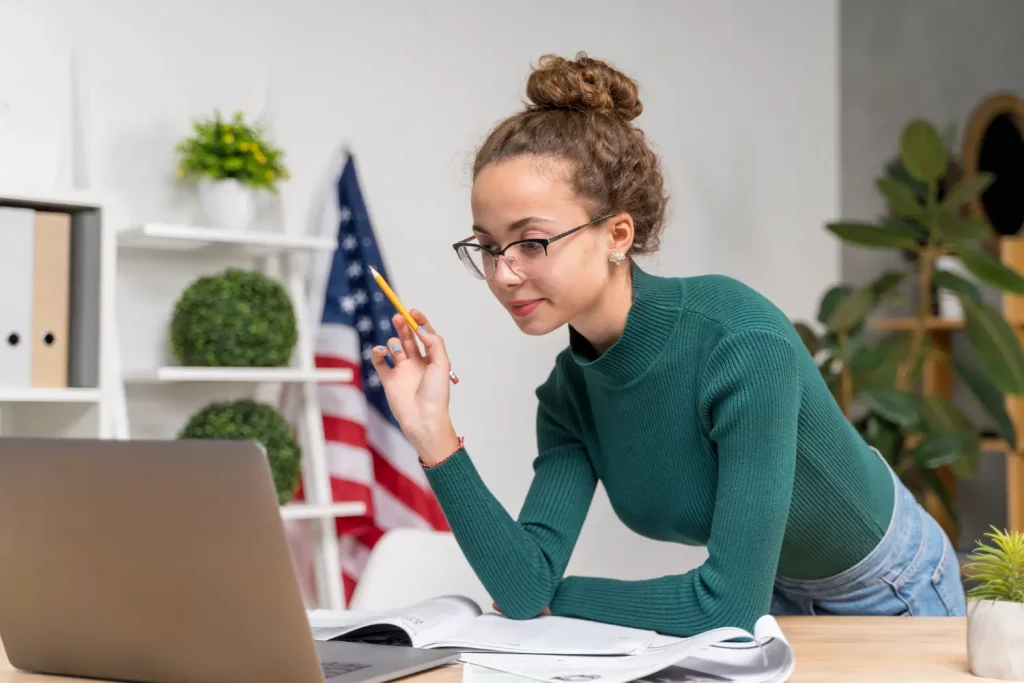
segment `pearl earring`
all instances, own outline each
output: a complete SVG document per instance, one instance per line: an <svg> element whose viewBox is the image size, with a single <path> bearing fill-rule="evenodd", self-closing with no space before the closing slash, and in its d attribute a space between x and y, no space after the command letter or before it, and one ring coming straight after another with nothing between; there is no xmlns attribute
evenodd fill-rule
<svg viewBox="0 0 1024 683"><path fill-rule="evenodd" d="M622 261L627 257L619 250L613 250L609 256L609 260L613 263L617 264Z"/></svg>

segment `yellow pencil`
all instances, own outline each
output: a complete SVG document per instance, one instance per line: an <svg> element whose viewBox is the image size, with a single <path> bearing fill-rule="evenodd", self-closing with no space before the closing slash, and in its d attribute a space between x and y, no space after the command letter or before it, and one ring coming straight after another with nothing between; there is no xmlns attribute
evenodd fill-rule
<svg viewBox="0 0 1024 683"><path fill-rule="evenodd" d="M391 302L408 323L414 332L419 331L419 325L412 317L408 311L388 284L376 269L371 266L368 267L373 278L385 295ZM452 369L449 373L453 385L460 381Z"/></svg>

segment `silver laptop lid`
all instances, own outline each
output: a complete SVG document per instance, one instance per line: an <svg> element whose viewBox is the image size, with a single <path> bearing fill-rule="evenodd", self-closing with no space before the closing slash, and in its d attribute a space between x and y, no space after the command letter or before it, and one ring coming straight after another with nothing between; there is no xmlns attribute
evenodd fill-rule
<svg viewBox="0 0 1024 683"><path fill-rule="evenodd" d="M0 438L0 636L11 664L20 669L57 674L163 683L228 683L321 683L323 678L294 571L267 459L259 444L227 441L136 441Z"/></svg>

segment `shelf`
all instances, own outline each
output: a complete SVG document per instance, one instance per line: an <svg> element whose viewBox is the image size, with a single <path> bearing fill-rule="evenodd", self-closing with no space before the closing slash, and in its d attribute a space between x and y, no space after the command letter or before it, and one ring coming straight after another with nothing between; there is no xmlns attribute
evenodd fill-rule
<svg viewBox="0 0 1024 683"><path fill-rule="evenodd" d="M290 503L281 507L281 513L284 520L326 519L358 516L366 514L365 504L361 502L348 502L346 503L336 503L328 505L317 505L297 503Z"/></svg>
<svg viewBox="0 0 1024 683"><path fill-rule="evenodd" d="M980 437L980 449L982 453L988 453L1005 452L1008 448L1008 444L1004 439L996 437ZM905 444L909 449L914 447L920 442L920 436L916 434L908 436L905 440Z"/></svg>
<svg viewBox="0 0 1024 683"><path fill-rule="evenodd" d="M333 383L338 382L345 383L353 381L353 373L351 369L316 369L309 371L291 367L246 368L222 367L189 367L167 366L148 371L124 372L124 381L135 384L181 382L222 382L226 383L239 382L278 382L289 383L312 382Z"/></svg>
<svg viewBox="0 0 1024 683"><path fill-rule="evenodd" d="M0 203L12 205L31 206L44 206L63 209L96 209L101 208L106 204L112 203L112 198L105 194L87 190L70 189L20 189L2 188L0 192Z"/></svg>
<svg viewBox="0 0 1024 683"><path fill-rule="evenodd" d="M118 233L119 246L126 248L182 251L189 252L216 246L238 249L247 255L262 256L295 251L335 251L337 244L335 237L315 237L303 235L292 235L280 232L232 230L173 224L149 223L126 229Z"/></svg>
<svg viewBox="0 0 1024 683"><path fill-rule="evenodd" d="M11 388L0 388L0 403L98 403L102 397L99 389L91 388Z"/></svg>

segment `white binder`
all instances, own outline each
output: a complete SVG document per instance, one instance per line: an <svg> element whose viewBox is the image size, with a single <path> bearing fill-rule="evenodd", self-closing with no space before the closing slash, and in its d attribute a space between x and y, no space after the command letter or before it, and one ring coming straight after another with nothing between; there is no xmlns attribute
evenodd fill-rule
<svg viewBox="0 0 1024 683"><path fill-rule="evenodd" d="M34 266L35 211L31 209L0 206L0 285L0 388L27 388L31 386L31 348Z"/></svg>

